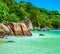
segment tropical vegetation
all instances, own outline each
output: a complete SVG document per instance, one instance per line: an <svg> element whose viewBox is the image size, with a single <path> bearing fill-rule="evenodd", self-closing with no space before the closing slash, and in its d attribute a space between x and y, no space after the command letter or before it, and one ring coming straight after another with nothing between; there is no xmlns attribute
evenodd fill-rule
<svg viewBox="0 0 60 54"><path fill-rule="evenodd" d="M39 8L35 6L31 3L30 2L26 2L22 1L18 3L14 0L0 0L0 23L13 22L23 22L24 17L25 18L29 18L31 21L34 27L41 27L41 28L45 27L56 28L60 28L60 13L56 10L54 10L50 11L43 8Z"/></svg>

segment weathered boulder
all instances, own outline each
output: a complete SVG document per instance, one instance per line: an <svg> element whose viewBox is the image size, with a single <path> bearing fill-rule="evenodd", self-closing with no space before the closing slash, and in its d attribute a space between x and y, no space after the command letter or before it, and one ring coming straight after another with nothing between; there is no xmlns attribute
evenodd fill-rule
<svg viewBox="0 0 60 54"><path fill-rule="evenodd" d="M24 21L25 24L29 30L33 30L33 27L31 22L29 18L25 18Z"/></svg>
<svg viewBox="0 0 60 54"><path fill-rule="evenodd" d="M10 32L8 28L8 27L1 23L0 22L0 27L1 31L0 32L2 32L2 29L4 31L5 35L9 33Z"/></svg>
<svg viewBox="0 0 60 54"><path fill-rule="evenodd" d="M28 29L24 23L20 23L21 28L23 35L26 35L31 36L32 35L30 31Z"/></svg>
<svg viewBox="0 0 60 54"><path fill-rule="evenodd" d="M10 31L10 35L13 35L14 37L14 34L12 30L8 24L7 28L8 27Z"/></svg>
<svg viewBox="0 0 60 54"><path fill-rule="evenodd" d="M13 22L8 22L10 23L5 23L5 24L9 29L11 34L14 35L14 31L13 27L14 29Z"/></svg>
<svg viewBox="0 0 60 54"><path fill-rule="evenodd" d="M5 25L3 24L1 24L2 28L5 32L5 35L9 34L10 32L9 28Z"/></svg>
<svg viewBox="0 0 60 54"><path fill-rule="evenodd" d="M8 27L3 24L1 24L2 28L3 29L7 32L9 32L9 31Z"/></svg>
<svg viewBox="0 0 60 54"><path fill-rule="evenodd" d="M13 35L22 35L22 33L21 29L20 24L16 23L7 23L7 24L10 28L11 32L12 30Z"/></svg>
<svg viewBox="0 0 60 54"><path fill-rule="evenodd" d="M39 36L46 36L43 34L39 34Z"/></svg>
<svg viewBox="0 0 60 54"><path fill-rule="evenodd" d="M28 35L28 36L32 35L30 31L29 31L24 23L16 23L12 22L14 23L11 22L10 23L6 23L6 24L11 32L12 34L16 36L17 35Z"/></svg>
<svg viewBox="0 0 60 54"><path fill-rule="evenodd" d="M22 35L22 32L20 24L16 23L13 23L14 27L14 34L17 35Z"/></svg>

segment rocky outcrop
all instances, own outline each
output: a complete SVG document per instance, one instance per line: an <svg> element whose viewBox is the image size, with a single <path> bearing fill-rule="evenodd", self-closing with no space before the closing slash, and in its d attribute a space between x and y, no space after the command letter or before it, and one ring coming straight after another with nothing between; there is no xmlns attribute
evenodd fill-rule
<svg viewBox="0 0 60 54"><path fill-rule="evenodd" d="M14 23L9 23L1 24L0 22L0 37L4 37L4 35L9 35L7 34L12 35L16 35L14 36L19 35L23 36L21 35L26 36L31 36L32 35L30 31L29 29L28 31L28 29L24 23L16 23L12 22Z"/></svg>
<svg viewBox="0 0 60 54"><path fill-rule="evenodd" d="M1 23L0 24L0 29L4 31L5 33L5 35L9 33L10 31L7 26Z"/></svg>
<svg viewBox="0 0 60 54"><path fill-rule="evenodd" d="M13 23L13 27L14 35L22 35L22 32L20 24L16 23Z"/></svg>
<svg viewBox="0 0 60 54"><path fill-rule="evenodd" d="M6 35L10 33L9 29L8 28L8 27L1 23L0 24L0 39L2 36L3 38L5 34Z"/></svg>
<svg viewBox="0 0 60 54"><path fill-rule="evenodd" d="M29 30L33 30L32 22L31 22L29 18L25 18L24 21L25 24Z"/></svg>
<svg viewBox="0 0 60 54"><path fill-rule="evenodd" d="M5 34L6 35L10 33L10 31L6 25L2 24L0 24L2 30L4 30Z"/></svg>
<svg viewBox="0 0 60 54"><path fill-rule="evenodd" d="M31 32L29 31L24 23L6 23L7 26L9 26L11 31L12 31L13 35L16 35L14 36L19 35L31 35Z"/></svg>
<svg viewBox="0 0 60 54"><path fill-rule="evenodd" d="M21 28L23 35L26 35L31 36L32 35L30 31L29 31L24 23L20 23Z"/></svg>
<svg viewBox="0 0 60 54"><path fill-rule="evenodd" d="M13 35L22 35L22 33L21 29L20 24L16 23L6 23L7 26L9 26L10 30L11 31Z"/></svg>

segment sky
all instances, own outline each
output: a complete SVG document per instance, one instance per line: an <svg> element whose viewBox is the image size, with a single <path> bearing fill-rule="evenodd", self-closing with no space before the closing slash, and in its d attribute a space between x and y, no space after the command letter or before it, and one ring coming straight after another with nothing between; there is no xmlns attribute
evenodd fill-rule
<svg viewBox="0 0 60 54"><path fill-rule="evenodd" d="M35 6L40 8L44 8L48 10L58 10L56 11L60 12L60 0L23 0L26 2L30 2ZM15 1L20 2L22 0L17 0Z"/></svg>

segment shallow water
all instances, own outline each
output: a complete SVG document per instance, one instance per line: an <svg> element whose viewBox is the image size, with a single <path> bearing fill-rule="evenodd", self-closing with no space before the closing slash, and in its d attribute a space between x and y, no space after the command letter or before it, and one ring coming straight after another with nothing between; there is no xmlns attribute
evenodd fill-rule
<svg viewBox="0 0 60 54"><path fill-rule="evenodd" d="M28 37L13 37L13 36L2 39L0 39L0 54L60 54L60 30L56 30L44 31L39 31L35 30L37 31L31 31L33 35L34 36ZM46 36L39 36L39 34L43 34ZM12 42L7 42L10 41Z"/></svg>

